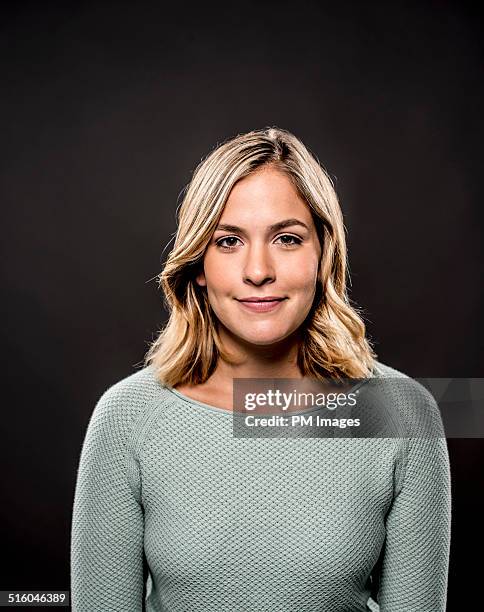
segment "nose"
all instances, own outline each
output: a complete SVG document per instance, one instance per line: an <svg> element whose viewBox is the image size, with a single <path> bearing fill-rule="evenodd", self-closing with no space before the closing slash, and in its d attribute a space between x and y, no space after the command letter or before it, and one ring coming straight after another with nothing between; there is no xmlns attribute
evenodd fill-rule
<svg viewBox="0 0 484 612"><path fill-rule="evenodd" d="M262 243L252 243L246 251L246 257L243 269L244 282L256 285L260 285L269 282L275 281L275 270L271 255L268 246Z"/></svg>

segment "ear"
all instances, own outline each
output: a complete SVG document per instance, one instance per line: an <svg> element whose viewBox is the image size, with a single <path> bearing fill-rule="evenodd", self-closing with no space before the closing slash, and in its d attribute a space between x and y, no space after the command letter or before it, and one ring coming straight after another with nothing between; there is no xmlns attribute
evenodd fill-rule
<svg viewBox="0 0 484 612"><path fill-rule="evenodd" d="M200 286L206 286L206 280L205 275L203 269L195 276L195 279L196 283Z"/></svg>
<svg viewBox="0 0 484 612"><path fill-rule="evenodd" d="M319 259L318 263L318 267L316 279L317 283L322 283L321 274L321 259Z"/></svg>

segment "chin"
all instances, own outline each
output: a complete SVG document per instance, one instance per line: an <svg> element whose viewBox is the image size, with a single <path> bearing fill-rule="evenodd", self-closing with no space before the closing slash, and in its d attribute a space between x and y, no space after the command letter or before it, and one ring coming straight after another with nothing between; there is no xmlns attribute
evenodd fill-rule
<svg viewBox="0 0 484 612"><path fill-rule="evenodd" d="M278 338L272 338L270 339L249 339L245 341L249 343L258 346L270 346L275 344L280 340L282 339Z"/></svg>
<svg viewBox="0 0 484 612"><path fill-rule="evenodd" d="M246 342L254 345L263 346L268 346L276 344L282 341L288 337L291 332L275 334L274 333L268 334L263 334L263 333L249 337L245 336L240 336Z"/></svg>

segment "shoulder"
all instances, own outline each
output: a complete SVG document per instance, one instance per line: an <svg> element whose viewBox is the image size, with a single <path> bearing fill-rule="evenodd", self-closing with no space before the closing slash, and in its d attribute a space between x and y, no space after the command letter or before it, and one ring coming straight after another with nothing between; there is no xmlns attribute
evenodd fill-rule
<svg viewBox="0 0 484 612"><path fill-rule="evenodd" d="M106 388L97 401L90 419L90 428L99 427L108 428L114 434L120 434L132 429L135 423L152 412L158 406L170 401L172 395L164 385L158 380L152 367L147 366L115 382Z"/></svg>
<svg viewBox="0 0 484 612"><path fill-rule="evenodd" d="M442 433L442 422L439 407L433 395L422 383L403 372L384 363L375 361L374 375L383 397L391 401L392 405L400 415L405 423L407 429L415 433L420 432L433 433L438 436Z"/></svg>

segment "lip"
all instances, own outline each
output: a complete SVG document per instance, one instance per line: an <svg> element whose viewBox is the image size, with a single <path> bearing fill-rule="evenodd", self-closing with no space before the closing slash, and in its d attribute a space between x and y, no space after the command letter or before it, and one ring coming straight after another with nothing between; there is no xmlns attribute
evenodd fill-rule
<svg viewBox="0 0 484 612"><path fill-rule="evenodd" d="M237 301L252 302L273 301L277 301L285 299L284 297L278 296L251 296L253 297L242 298Z"/></svg>
<svg viewBox="0 0 484 612"><path fill-rule="evenodd" d="M244 308L250 311L255 312L261 312L263 313L272 311L278 308L282 302L283 302L288 298L275 298L275 296L272 300L270 295L269 298L249 298L245 300L237 300Z"/></svg>

